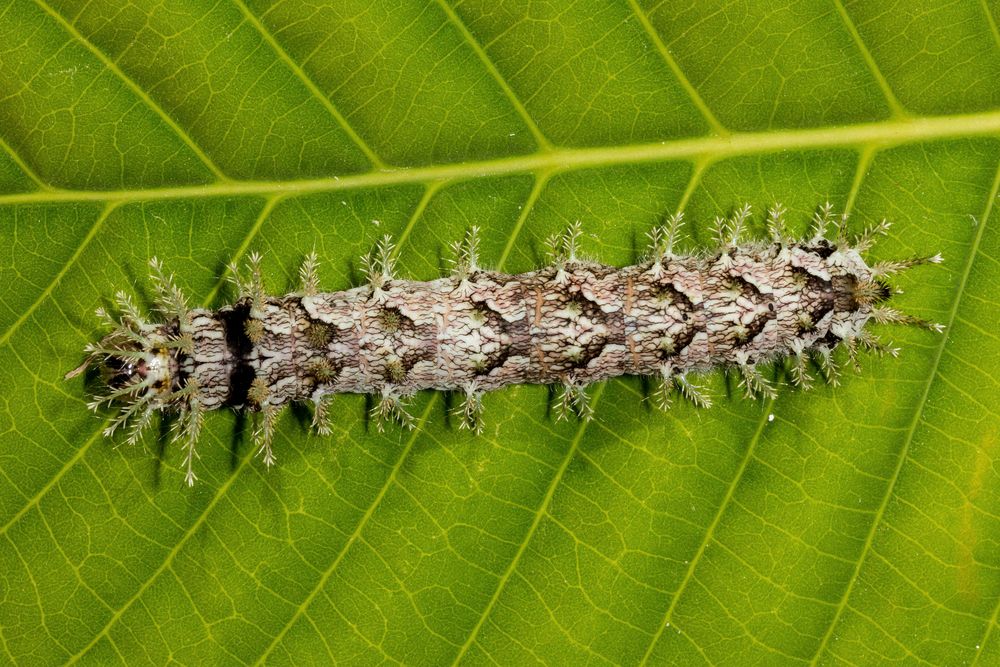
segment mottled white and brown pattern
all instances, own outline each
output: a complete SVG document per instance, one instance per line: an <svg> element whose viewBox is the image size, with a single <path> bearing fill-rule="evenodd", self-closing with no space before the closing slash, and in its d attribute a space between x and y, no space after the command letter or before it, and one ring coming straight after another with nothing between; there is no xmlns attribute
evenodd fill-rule
<svg viewBox="0 0 1000 667"><path fill-rule="evenodd" d="M91 349L87 363L99 361L111 392L91 404L118 403L122 410L106 434L125 426L134 441L159 409L179 413L179 436L187 450L187 482L195 480L191 466L204 412L224 407L261 412L255 439L268 464L273 462L271 442L279 408L295 400L315 404L315 424L321 433L329 432L325 398L343 392L375 394L376 416L410 423L403 400L422 388L464 392L463 425L479 428L481 393L520 383L559 383L563 388L563 406L589 418L585 385L621 375L653 375L661 380L660 402L667 404L673 389L700 405L710 404L688 375L726 367L737 371L747 395L772 395L773 389L757 369L760 364L790 356L794 381L808 386L807 359L814 357L830 380L836 370L829 353L835 348L886 350L865 327L869 321L927 324L884 306L892 293L882 276L937 257L869 267L861 255L881 226L854 242L826 240L824 233L831 216L827 207L816 217L816 234L804 242L785 239L780 230L780 210L768 215L773 237L768 243L739 241L748 208L718 223L719 247L710 253L681 255L672 252L680 218L655 231L649 260L620 269L577 259L578 226L553 241L554 266L513 276L479 268L474 229L459 247L454 275L428 282L399 279L392 274L392 250L386 239L367 260L368 285L338 292L318 292L315 276L316 257L310 255L302 270L302 291L278 297L264 295L256 256L245 280L234 271L241 296L235 304L217 310L191 309L156 261L153 265L162 323L147 323L125 295L119 295L120 318L103 315L115 330Z"/></svg>

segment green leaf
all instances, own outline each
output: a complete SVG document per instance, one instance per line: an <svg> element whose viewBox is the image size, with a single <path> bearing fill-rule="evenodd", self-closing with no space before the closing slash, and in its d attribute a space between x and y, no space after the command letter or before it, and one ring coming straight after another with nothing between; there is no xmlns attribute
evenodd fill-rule
<svg viewBox="0 0 1000 667"><path fill-rule="evenodd" d="M991 664L1000 659L1000 337L1000 85L1000 9L986 1L902 3L579 2L250 0L145 2L6 0L0 15L0 388L0 661L28 664L84 663L438 663L867 664L884 663ZM267 471L250 449L247 421L227 411L210 415L199 449L199 484L188 490L166 426L136 448L104 440L82 381L61 379L101 334L92 311L125 288L149 304L148 258L160 256L195 303L215 307L231 299L225 265L260 250L272 291L292 288L301 258L316 249L325 288L342 289L358 281L358 258L384 233L396 237L403 271L421 280L438 276L452 242L472 223L484 227L483 260L512 273L539 265L544 238L579 218L591 256L616 265L636 261L650 227L678 209L690 220L688 248L708 245L710 219L749 201L758 214L779 200L800 225L825 200L851 213L855 228L887 217L895 226L872 254L884 258L943 253L944 265L914 269L898 279L904 311L946 324L945 334L885 327L902 352L898 359L862 358L863 372L806 393L785 386L773 402L743 401L728 377L710 376L716 407L652 410L644 382L631 377L592 388L597 418L589 423L555 421L548 389L525 385L486 396L486 433L472 437L448 417L449 396L422 394L414 407L418 429L377 434L367 425L365 397L338 396L333 437L310 436L304 410L285 412L276 443L279 466Z"/></svg>

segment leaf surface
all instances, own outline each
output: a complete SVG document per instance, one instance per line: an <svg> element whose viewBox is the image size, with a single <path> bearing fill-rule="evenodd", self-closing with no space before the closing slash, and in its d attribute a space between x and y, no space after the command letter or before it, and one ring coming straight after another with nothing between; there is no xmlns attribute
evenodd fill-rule
<svg viewBox="0 0 1000 667"><path fill-rule="evenodd" d="M873 664L878 663L991 664L1000 658L999 338L1000 12L989 2L864 3L595 2L223 0L134 3L9 0L0 6L0 383L0 658L13 663L373 663ZM483 262L513 273L541 264L545 237L581 219L586 252L609 264L628 265L642 255L647 230L675 210L686 213L689 249L709 245L711 219L749 201L758 214L781 201L800 233L815 208L827 200L851 214L852 229L887 217L895 226L872 253L877 259L943 253L944 265L914 269L897 280L903 310L947 325L945 334L885 328L903 352L898 359L862 358L863 372L806 393L786 386L774 401L747 401L721 372L707 378L716 406L654 411L644 381L630 377L591 388L597 417L589 423L556 421L547 387L522 386L487 395L485 434L471 437L448 414L454 398L427 392L415 401L418 429L377 434L367 421L365 397L338 396L334 436L310 436L306 409L286 411L277 438L278 467L267 471L249 448L249 421L228 411L211 415L199 446L199 485L186 489L166 425L133 449L101 438L106 416L89 413L84 383L61 379L101 333L92 311L126 288L149 306L148 258L161 257L194 303L215 308L233 299L225 267L259 250L273 293L294 289L301 258L316 249L324 287L341 290L360 281L358 260L383 233L397 238L401 271L423 280L447 268L448 246L474 223L484 228Z"/></svg>

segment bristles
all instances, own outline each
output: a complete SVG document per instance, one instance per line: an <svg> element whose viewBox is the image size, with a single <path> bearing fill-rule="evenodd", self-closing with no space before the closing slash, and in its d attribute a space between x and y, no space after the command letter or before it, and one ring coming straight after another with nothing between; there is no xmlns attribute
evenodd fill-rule
<svg viewBox="0 0 1000 667"><path fill-rule="evenodd" d="M856 339L860 348L880 356L888 355L893 357L897 357L900 351L899 349L882 341L874 334L867 330L862 330L858 335Z"/></svg>
<svg viewBox="0 0 1000 667"><path fill-rule="evenodd" d="M685 373L676 373L670 362L661 365L659 369L658 384L656 391L656 400L658 408L665 411L671 407L673 402L672 397L673 390L676 389L681 396L699 408L706 408L711 407L711 401L703 389L691 383Z"/></svg>
<svg viewBox="0 0 1000 667"><path fill-rule="evenodd" d="M729 232L729 243L734 246L739 244L743 239L746 229L746 221L749 219L751 211L751 204L746 203L738 209L730 219Z"/></svg>
<svg viewBox="0 0 1000 667"><path fill-rule="evenodd" d="M479 389L474 381L465 387L465 394L457 413L460 418L459 427L464 429L468 429L477 434L481 433L483 429L483 407L482 402L483 392Z"/></svg>
<svg viewBox="0 0 1000 667"><path fill-rule="evenodd" d="M666 224L653 227L647 235L650 239L649 252L649 258L655 265L659 265L666 259L674 257L674 248L680 238L680 233L683 223L683 213L679 212L669 217Z"/></svg>
<svg viewBox="0 0 1000 667"><path fill-rule="evenodd" d="M314 251L306 255L300 268L299 275L302 293L306 296L314 296L318 291L318 284L319 282L317 269L319 263L317 253Z"/></svg>
<svg viewBox="0 0 1000 667"><path fill-rule="evenodd" d="M785 225L784 216L787 211L783 205L778 202L767 211L766 224L770 236L773 242L778 243L784 243L787 239L787 231Z"/></svg>
<svg viewBox="0 0 1000 667"><path fill-rule="evenodd" d="M330 404L332 401L332 395L324 395L315 401L312 425L315 429L318 435L327 436L332 433L332 416L329 409Z"/></svg>
<svg viewBox="0 0 1000 667"><path fill-rule="evenodd" d="M814 358L820 367L827 383L833 386L838 386L840 374L839 367L835 360L832 357L831 349L824 347L819 347L812 350Z"/></svg>
<svg viewBox="0 0 1000 667"><path fill-rule="evenodd" d="M746 234L746 223L752 211L750 203L746 203L728 217L715 216L712 226L712 233L718 248L723 249L735 247L742 242Z"/></svg>
<svg viewBox="0 0 1000 667"><path fill-rule="evenodd" d="M580 260L580 240L583 234L581 221L577 220L572 223L565 232L563 245L566 258L570 263Z"/></svg>
<svg viewBox="0 0 1000 667"><path fill-rule="evenodd" d="M559 268L565 268L565 265L578 261L580 257L580 241L583 235L581 222L577 220L570 224L563 232L550 236L546 241L546 246L554 264Z"/></svg>
<svg viewBox="0 0 1000 667"><path fill-rule="evenodd" d="M195 378L188 378L185 386L175 391L170 392L163 397L163 401L175 404L179 404L183 402L187 402L193 398L197 398L199 394L199 381Z"/></svg>
<svg viewBox="0 0 1000 667"><path fill-rule="evenodd" d="M943 257L939 254L931 256L926 256L914 257L901 260L895 260L883 261L873 264L871 268L873 274L879 276L886 276L895 274L916 266L927 264L937 264L943 262Z"/></svg>
<svg viewBox="0 0 1000 667"><path fill-rule="evenodd" d="M710 408L713 403L702 388L695 385L689 381L685 373L681 373L673 376L673 382L683 397L699 408Z"/></svg>
<svg viewBox="0 0 1000 667"><path fill-rule="evenodd" d="M452 276L464 288L468 286L468 281L479 269L479 230L478 226L471 226L461 240L452 244L453 259L451 261L453 265Z"/></svg>
<svg viewBox="0 0 1000 667"><path fill-rule="evenodd" d="M861 305L873 306L882 303L891 297L891 289L879 280L858 282L853 291L853 297Z"/></svg>
<svg viewBox="0 0 1000 667"><path fill-rule="evenodd" d="M252 252L249 258L250 279L249 286L250 290L249 295L251 299L251 306L250 313L251 317L258 318L263 315L263 303L266 296L265 294L262 273L262 256L256 252Z"/></svg>
<svg viewBox="0 0 1000 667"><path fill-rule="evenodd" d="M874 244L878 236L886 236L891 225L884 219L877 224L866 228L862 233L855 241L854 245L856 250L860 253L867 252Z"/></svg>
<svg viewBox="0 0 1000 667"><path fill-rule="evenodd" d="M152 384L152 379L136 377L120 388L104 395L96 397L87 404L90 409L96 411L100 405L106 403L110 405L116 400L122 399L124 396L135 395L135 400L145 400L139 393L141 390L149 388Z"/></svg>
<svg viewBox="0 0 1000 667"><path fill-rule="evenodd" d="M115 347L108 347L101 343L85 345L84 351L93 356L112 356L139 361L146 358L147 354L144 350L126 349ZM144 339L142 342L149 342Z"/></svg>
<svg viewBox="0 0 1000 667"><path fill-rule="evenodd" d="M372 410L371 415L375 422L376 429L381 433L384 429L386 423L394 420L407 429L413 429L415 424L413 418L406 409L402 398L393 387L385 386L377 397L375 405Z"/></svg>
<svg viewBox="0 0 1000 667"><path fill-rule="evenodd" d="M167 274L159 260L155 257L150 260L154 288L156 292L156 304L158 309L168 318L176 319L180 322L184 322L187 316L188 310L186 298L174 282L172 274Z"/></svg>
<svg viewBox="0 0 1000 667"><path fill-rule="evenodd" d="M197 453L196 446L202 427L204 415L199 401L192 401L189 405L181 408L178 419L174 426L175 431L174 442L180 442L185 455L184 459L185 481L188 486L193 486L197 478L193 470L194 459L199 458Z"/></svg>
<svg viewBox="0 0 1000 667"><path fill-rule="evenodd" d="M825 239L827 234L827 229L833 217L833 205L829 202L825 202L814 215L812 219L813 232L812 241L815 242Z"/></svg>
<svg viewBox="0 0 1000 667"><path fill-rule="evenodd" d="M362 267L369 283L376 297L381 296L384 287L394 278L395 260L393 253L394 249L391 236L385 235L378 241L373 249L362 261Z"/></svg>
<svg viewBox="0 0 1000 667"><path fill-rule="evenodd" d="M148 395L139 397L132 403L122 408L116 417L103 431L104 437L113 437L114 433L120 428L126 425L135 415L148 408L147 414L153 411L150 405L151 399ZM130 444L135 444L130 434Z"/></svg>
<svg viewBox="0 0 1000 667"><path fill-rule="evenodd" d="M835 246L842 248L849 246L848 223L848 216L846 213L842 213L836 220L836 227Z"/></svg>
<svg viewBox="0 0 1000 667"><path fill-rule="evenodd" d="M109 329L114 329L120 326L121 324L120 320L115 319L104 307L98 307L95 311L95 315L101 322L104 328Z"/></svg>
<svg viewBox="0 0 1000 667"><path fill-rule="evenodd" d="M115 296L116 304L120 313L120 325L124 328L131 328L140 329L148 326L144 318L132 301L130 295L123 291L118 291Z"/></svg>
<svg viewBox="0 0 1000 667"><path fill-rule="evenodd" d="M668 410L672 405L672 390L674 386L673 379L673 369L671 364L667 363L661 365L655 394L657 407L664 411Z"/></svg>
<svg viewBox="0 0 1000 667"><path fill-rule="evenodd" d="M804 350L800 349L794 353L791 371L791 376L794 384L804 390L808 390L812 388L813 384L812 376L808 373L807 358Z"/></svg>
<svg viewBox="0 0 1000 667"><path fill-rule="evenodd" d="M147 404L141 414L131 424L128 428L128 435L125 441L130 445L136 445L141 438L143 432L151 425L153 417L157 412L153 405Z"/></svg>
<svg viewBox="0 0 1000 667"><path fill-rule="evenodd" d="M859 347L858 342L856 337L850 337L843 340L843 344L846 348L849 360L856 373L860 373L861 371L858 354Z"/></svg>
<svg viewBox="0 0 1000 667"><path fill-rule="evenodd" d="M744 389L745 396L751 399L759 397L764 397L770 399L775 398L777 394L776 390L771 383L766 380L754 364L738 361L737 364L741 377L740 384Z"/></svg>
<svg viewBox="0 0 1000 667"><path fill-rule="evenodd" d="M257 449L257 454L261 456L266 466L269 467L276 462L272 447L276 423L282 407L271 405L266 405L261 408L258 427L254 434L254 444Z"/></svg>
<svg viewBox="0 0 1000 667"><path fill-rule="evenodd" d="M191 333L185 332L159 344L164 348L177 349L189 354L193 352L193 347L194 343Z"/></svg>
<svg viewBox="0 0 1000 667"><path fill-rule="evenodd" d="M575 412L580 419L587 421L593 417L593 409L590 403L589 396L586 392L586 385L567 379L562 383L557 412L557 419L567 419L571 412Z"/></svg>
<svg viewBox="0 0 1000 667"><path fill-rule="evenodd" d="M728 238L728 220L721 216L717 216L713 219L712 226L712 235L716 246L720 248L726 247Z"/></svg>
<svg viewBox="0 0 1000 667"><path fill-rule="evenodd" d="M262 271L262 256L256 252L252 252L248 259L249 277L244 278L238 267L234 264L229 264L229 279L237 287L239 299L249 298L251 302L250 315L255 318L261 317L263 313L264 303L266 296L264 289Z"/></svg>
<svg viewBox="0 0 1000 667"><path fill-rule="evenodd" d="M892 308L884 307L880 307L872 310L872 317L877 323L884 324L898 324L918 327L933 331L940 333L944 331L944 326L940 324L921 318L902 313Z"/></svg>

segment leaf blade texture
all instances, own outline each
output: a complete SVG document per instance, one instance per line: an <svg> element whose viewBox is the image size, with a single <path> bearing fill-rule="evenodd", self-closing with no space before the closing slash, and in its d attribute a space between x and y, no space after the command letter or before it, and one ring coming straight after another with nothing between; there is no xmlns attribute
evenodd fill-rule
<svg viewBox="0 0 1000 667"><path fill-rule="evenodd" d="M734 664L992 663L998 651L998 373L1000 126L1000 15L990 2L924 3L883 12L864 2L792 3L781 9L735 3L352 2L90 3L10 0L0 16L0 236L4 250L0 304L0 564L0 652L12 663L304 662ZM472 438L447 416L450 397L426 393L415 404L416 431L369 430L364 397L339 397L332 437L308 436L306 414L286 413L275 437L280 466L267 472L248 447L249 424L234 414L212 415L200 445L200 484L183 487L180 453L155 433L137 448L117 447L100 436L104 422L87 410L83 383L61 381L100 332L92 311L126 288L149 304L148 257L164 258L193 303L213 307L231 298L224 267L260 250L270 291L293 290L300 261L315 249L324 289L344 289L359 280L358 259L385 233L398 240L400 270L419 280L439 276L448 245L474 224L483 228L483 262L514 273L540 265L545 238L580 219L585 252L609 264L635 262L649 229L680 209L690 223L687 250L711 244L711 219L749 201L758 215L780 200L800 233L816 207L828 200L859 226L885 217L895 224L873 252L884 259L942 252L946 264L915 269L898 282L905 311L948 325L944 334L886 328L902 352L899 359L862 358L863 372L806 393L785 386L771 402L744 401L731 378L710 376L714 408L654 411L638 378L593 387L594 422L557 422L545 387L521 387L485 397L485 433Z"/></svg>

